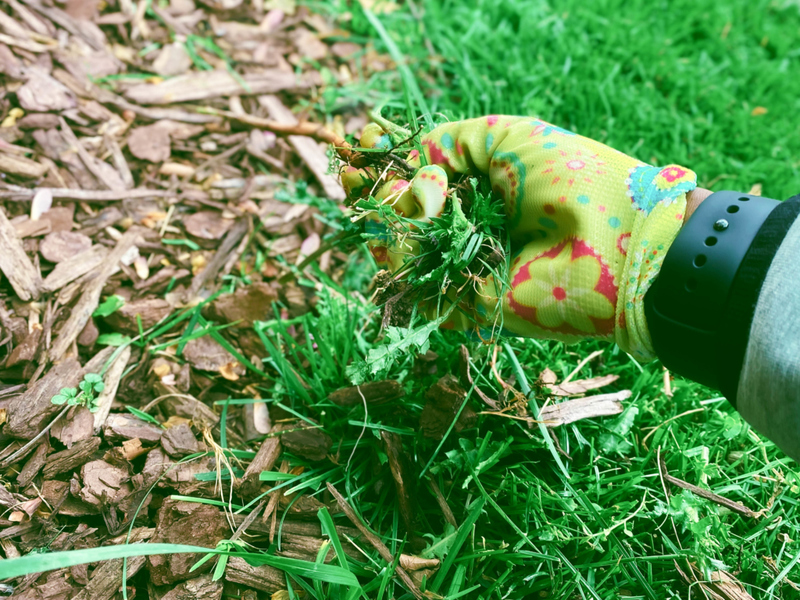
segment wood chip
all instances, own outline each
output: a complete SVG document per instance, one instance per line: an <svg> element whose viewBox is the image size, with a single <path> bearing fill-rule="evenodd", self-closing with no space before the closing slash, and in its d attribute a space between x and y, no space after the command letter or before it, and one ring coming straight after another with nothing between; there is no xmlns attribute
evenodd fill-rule
<svg viewBox="0 0 800 600"><path fill-rule="evenodd" d="M103 460L95 460L84 464L80 469L82 485L80 492L80 498L90 504L98 506L105 502L116 504L123 498L131 493L132 489L127 470L109 463Z"/></svg>
<svg viewBox="0 0 800 600"><path fill-rule="evenodd" d="M55 268L45 279L42 285L42 290L46 292L53 292L59 290L69 283L96 269L107 259L109 252L107 248L98 244L85 251L66 260L59 262Z"/></svg>
<svg viewBox="0 0 800 600"><path fill-rule="evenodd" d="M623 410L622 400L628 399L632 394L628 389L618 392L593 396L546 405L539 413L538 420L543 421L549 427L554 427L578 421L583 419L620 414Z"/></svg>
<svg viewBox="0 0 800 600"><path fill-rule="evenodd" d="M93 437L77 443L71 448L52 454L49 458L43 469L43 475L45 479L51 479L62 473L68 472L80 467L91 459L100 446L101 442L100 438Z"/></svg>
<svg viewBox="0 0 800 600"><path fill-rule="evenodd" d="M167 130L157 124L147 126L134 129L130 134L128 138L128 148L135 157L144 160L155 163L163 162L169 159L171 154L171 139Z"/></svg>
<svg viewBox="0 0 800 600"><path fill-rule="evenodd" d="M133 227L125 233L111 252L94 279L87 283L83 293L61 329L60 333L53 343L50 352L50 358L54 362L61 358L78 336L98 306L101 293L106 282L113 273L122 259L135 245L140 238L141 231L137 227Z"/></svg>
<svg viewBox="0 0 800 600"><path fill-rule="evenodd" d="M51 232L44 237L39 247L39 251L46 260L55 263L59 263L76 256L88 250L92 247L92 242L90 238L79 233L67 231Z"/></svg>
<svg viewBox="0 0 800 600"><path fill-rule="evenodd" d="M328 399L336 405L346 407L360 405L365 402L369 405L379 405L402 398L405 394L403 387L398 381L392 380L383 380L385 381L370 382L355 386L340 389L335 391L328 395Z"/></svg>
<svg viewBox="0 0 800 600"><path fill-rule="evenodd" d="M109 442L114 443L127 440L136 439L152 443L158 443L165 430L152 423L146 422L131 414L121 413L115 413L108 416L103 426L103 437Z"/></svg>
<svg viewBox="0 0 800 600"><path fill-rule="evenodd" d="M274 436L268 438L262 442L261 446L240 480L235 483L236 489L239 494L248 499L253 497L258 494L262 484L259 478L261 471L271 471L274 467L282 451L282 447L279 435L276 435L289 427L283 424L275 425L270 433Z"/></svg>
<svg viewBox="0 0 800 600"><path fill-rule="evenodd" d="M606 375L589 379L577 380L555 385L547 385L554 396L571 396L583 394L588 391L606 386L616 381L620 377L617 375Z"/></svg>
<svg viewBox="0 0 800 600"><path fill-rule="evenodd" d="M77 102L70 90L51 76L35 70L31 72L29 79L17 92L17 97L21 107L27 111L40 112L61 111L77 107Z"/></svg>
<svg viewBox="0 0 800 600"><path fill-rule="evenodd" d="M20 155L0 153L0 172L17 176L29 179L38 179L44 176L47 171L47 167L40 163Z"/></svg>
<svg viewBox="0 0 800 600"><path fill-rule="evenodd" d="M154 84L140 84L131 87L124 92L125 97L133 102L146 105L155 104L159 105L180 103L234 95L275 93L280 91L308 87L305 83L292 72L279 69L265 69L257 73L241 75L248 88L243 89L239 79L235 78L226 70L193 72Z"/></svg>
<svg viewBox="0 0 800 600"><path fill-rule="evenodd" d="M11 400L8 406L8 417L4 432L14 437L29 440L33 438L46 426L51 417L61 410L59 406L52 404L51 399L64 387L76 387L83 375L80 364L75 358L69 358L55 366L21 395Z"/></svg>
<svg viewBox="0 0 800 600"><path fill-rule="evenodd" d="M33 265L24 250L21 241L17 236L15 229L2 210L0 210L0 270L8 278L9 282L19 298L24 301L38 298L42 283L39 271Z"/></svg>

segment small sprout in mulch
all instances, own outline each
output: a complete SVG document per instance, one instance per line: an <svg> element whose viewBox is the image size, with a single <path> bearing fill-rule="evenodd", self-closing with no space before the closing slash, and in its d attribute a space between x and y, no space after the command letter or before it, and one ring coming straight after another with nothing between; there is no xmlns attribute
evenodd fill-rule
<svg viewBox="0 0 800 600"><path fill-rule="evenodd" d="M61 389L59 393L52 398L51 402L56 405L83 406L94 412L98 409L97 402L97 395L105 389L105 385L101 376L94 373L87 373L79 384L78 388L66 387Z"/></svg>

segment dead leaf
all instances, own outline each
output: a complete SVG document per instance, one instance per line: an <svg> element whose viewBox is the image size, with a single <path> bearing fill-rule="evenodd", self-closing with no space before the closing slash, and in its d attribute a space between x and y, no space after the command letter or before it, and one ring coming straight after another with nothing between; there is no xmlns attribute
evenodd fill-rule
<svg viewBox="0 0 800 600"><path fill-rule="evenodd" d="M768 109L764 107L760 106L757 106L751 110L751 116L758 117L756 116L761 116L768 113Z"/></svg>
<svg viewBox="0 0 800 600"><path fill-rule="evenodd" d="M122 456L127 460L131 461L148 452L150 450L143 447L140 438L134 438L132 439L123 441L122 446Z"/></svg>

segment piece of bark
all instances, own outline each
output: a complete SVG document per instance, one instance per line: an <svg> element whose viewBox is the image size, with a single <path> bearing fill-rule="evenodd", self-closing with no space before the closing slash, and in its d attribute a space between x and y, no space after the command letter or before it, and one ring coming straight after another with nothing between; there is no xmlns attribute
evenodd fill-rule
<svg viewBox="0 0 800 600"><path fill-rule="evenodd" d="M54 362L61 358L76 339L98 306L101 293L108 279L117 267L121 259L135 246L141 235L139 228L133 227L124 234L115 247L109 254L107 261L102 265L96 277L86 284L83 293L64 324L58 336L53 342L50 352L50 359Z"/></svg>
<svg viewBox="0 0 800 600"><path fill-rule="evenodd" d="M82 347L87 348L91 348L95 343L99 335L99 330L92 317L87 323L77 338L77 344Z"/></svg>
<svg viewBox="0 0 800 600"><path fill-rule="evenodd" d="M158 443L163 435L164 430L154 424L146 422L131 414L119 413L109 414L103 426L103 435L107 442L114 443L134 439L139 439L145 442L154 443Z"/></svg>
<svg viewBox="0 0 800 600"><path fill-rule="evenodd" d="M128 148L135 157L144 160L155 163L163 162L169 159L171 152L171 139L167 130L157 124L137 128L132 131L128 139Z"/></svg>
<svg viewBox="0 0 800 600"><path fill-rule="evenodd" d="M80 491L80 498L84 501L99 507L107 502L113 505L117 503L132 492L132 488L127 470L109 463L103 460L94 460L83 465L81 469L81 479L83 486Z"/></svg>
<svg viewBox="0 0 800 600"><path fill-rule="evenodd" d="M73 600L109 600L118 593L121 585L123 569L123 559L115 559L101 562L93 571L89 582L77 595L73 596ZM145 556L127 558L126 574L130 579L139 572L146 562Z"/></svg>
<svg viewBox="0 0 800 600"><path fill-rule="evenodd" d="M225 348L210 336L208 335L188 341L183 350L183 356L194 368L205 371L221 372L223 368L228 368L239 375L243 375L245 371L242 365L238 363L233 355L228 352Z"/></svg>
<svg viewBox="0 0 800 600"><path fill-rule="evenodd" d="M152 64L152 68L154 72L164 77L172 77L180 75L187 72L192 67L192 61L183 44L179 43L173 43L164 46Z"/></svg>
<svg viewBox="0 0 800 600"><path fill-rule="evenodd" d="M159 597L158 600L221 600L224 587L223 581L213 581L212 576L207 574L200 577L188 580L179 584Z"/></svg>
<svg viewBox="0 0 800 600"><path fill-rule="evenodd" d="M53 263L59 263L79 255L93 247L91 239L84 235L76 232L66 231L48 233L42 240L39 246L39 251L45 259Z"/></svg>
<svg viewBox="0 0 800 600"><path fill-rule="evenodd" d="M59 126L59 120L57 115L50 113L28 113L18 120L16 124L23 131L39 129L50 129Z"/></svg>
<svg viewBox="0 0 800 600"><path fill-rule="evenodd" d="M161 444L165 451L171 456L175 458L181 458L188 455L203 451L205 447L198 442L190 427L186 423L182 423L166 430L161 437Z"/></svg>
<svg viewBox="0 0 800 600"><path fill-rule="evenodd" d="M281 442L286 449L295 454L312 461L320 461L326 458L332 447L333 441L329 435L319 428L307 427L309 428L295 429L284 433L281 437Z"/></svg>
<svg viewBox="0 0 800 600"><path fill-rule="evenodd" d="M163 504L158 513L156 530L150 543L172 543L214 548L218 542L226 538L229 531L224 515L216 508L208 505L167 499ZM193 565L201 558L203 554L176 554L172 555L157 555L148 557L151 582L156 585L170 585L196 576L209 570L213 563L208 562L197 570L189 572Z"/></svg>
<svg viewBox="0 0 800 600"><path fill-rule="evenodd" d="M50 433L51 438L58 440L69 449L76 442L90 438L94 433L93 428L94 418L92 413L86 407L80 406L74 406L69 410L65 416L61 419L51 428Z"/></svg>
<svg viewBox="0 0 800 600"><path fill-rule="evenodd" d="M268 565L252 566L240 558L234 557L229 560L225 573L225 577L227 581L247 586L271 594L285 589L286 585L286 577L284 572Z"/></svg>
<svg viewBox="0 0 800 600"><path fill-rule="evenodd" d="M207 240L219 240L226 234L235 223L235 219L223 218L218 211L203 210L195 212L183 219L183 224L186 232L196 238Z"/></svg>
<svg viewBox="0 0 800 600"><path fill-rule="evenodd" d="M335 391L328 395L328 399L339 406L348 407L358 405L362 405L363 401L370 405L381 405L402 398L405 394L402 385L398 382L394 380L383 380L385 381L370 382L355 386L340 389Z"/></svg>
<svg viewBox="0 0 800 600"><path fill-rule="evenodd" d="M93 437L77 443L71 448L52 454L43 468L43 474L45 479L51 479L61 473L68 472L78 467L89 461L100 446L101 442L100 438Z"/></svg>
<svg viewBox="0 0 800 600"><path fill-rule="evenodd" d="M0 173L15 175L19 177L30 179L40 179L47 171L47 167L41 163L21 155L0 153Z"/></svg>
<svg viewBox="0 0 800 600"><path fill-rule="evenodd" d="M19 489L24 489L32 482L47 461L47 457L51 449L49 441L45 439L38 445L33 453L29 458L17 476L17 484Z"/></svg>
<svg viewBox="0 0 800 600"><path fill-rule="evenodd" d="M24 221L14 221L14 226L17 236L21 239L28 237L37 237L45 235L52 231L50 222L46 220L35 220L28 219Z"/></svg>
<svg viewBox="0 0 800 600"><path fill-rule="evenodd" d="M381 438L387 455L391 473L394 481L396 493L401 515L408 535L413 537L416 519L413 500L416 496L415 489L415 481L410 473L409 460L405 454L400 436L396 433L381 431Z"/></svg>
<svg viewBox="0 0 800 600"><path fill-rule="evenodd" d="M279 69L264 69L257 73L245 74L241 76L248 86L247 90L226 70L199 72L193 72L154 84L141 84L130 87L124 93L125 97L137 104L176 104L219 97L223 96L274 93L289 89L301 89L308 86L292 72Z"/></svg>
<svg viewBox="0 0 800 600"><path fill-rule="evenodd" d="M346 195L337 177L328 173L329 160L325 151L315 139L302 136L288 136L289 142L309 168L321 185L326 195L330 198L336 200L344 200ZM275 96L259 96L258 102L267 109L271 118L280 123L296 124L297 120L290 110L284 106L280 99Z"/></svg>
<svg viewBox="0 0 800 600"><path fill-rule="evenodd" d="M574 422L579 420L619 414L623 411L622 400L628 399L631 395L631 391L625 390L618 392L593 396L546 405L539 413L538 420L543 421L549 428Z"/></svg>
<svg viewBox="0 0 800 600"><path fill-rule="evenodd" d="M169 302L161 298L143 298L131 302L127 302L112 314L105 318L106 322L116 330L132 335L139 335L139 319L144 330L150 329L164 318L170 314L173 308Z"/></svg>
<svg viewBox="0 0 800 600"><path fill-rule="evenodd" d="M33 265L24 250L21 241L17 236L14 227L6 216L4 211L0 209L0 269L6 277L19 298L25 302L38 298L42 282L39 272Z"/></svg>
<svg viewBox="0 0 800 600"><path fill-rule="evenodd" d="M10 79L20 80L24 79L26 69L18 57L14 55L10 48L6 44L0 43L0 73L7 75Z"/></svg>
<svg viewBox="0 0 800 600"><path fill-rule="evenodd" d="M212 427L219 422L219 416L210 409L206 404L187 394L180 394L175 387L165 385L157 381L154 387L157 396L169 394L172 395L160 403L166 414L179 416L191 420L196 423L202 423Z"/></svg>
<svg viewBox="0 0 800 600"><path fill-rule="evenodd" d="M282 451L281 441L279 435L275 435L263 441L261 446L242 477L235 484L236 491L245 498L249 499L257 495L263 483L259 479L261 471L271 471L274 467ZM278 424L272 428L271 433L277 434L288 427L283 424Z"/></svg>
<svg viewBox="0 0 800 600"><path fill-rule="evenodd" d="M40 432L54 415L60 411L62 407L52 404L51 400L63 387L76 387L80 381L83 375L80 364L76 359L70 357L55 366L24 393L10 401L7 410L7 422L3 432L17 438L30 440Z"/></svg>
<svg viewBox="0 0 800 600"><path fill-rule="evenodd" d="M192 301L200 292L208 281L213 281L226 264L228 264L244 251L246 245L245 236L250 226L250 219L242 218L228 231L213 257L203 270L194 277L191 284L183 297L186 302Z"/></svg>
<svg viewBox="0 0 800 600"><path fill-rule="evenodd" d="M55 268L48 275L42 284L42 290L46 292L54 292L62 288L71 282L94 270L98 267L107 259L109 252L107 248L99 244L96 244L84 252L71 258L57 264Z"/></svg>
<svg viewBox="0 0 800 600"><path fill-rule="evenodd" d="M21 107L27 111L43 112L68 110L77 106L77 101L69 89L52 77L38 70L32 70L28 80L17 92L17 98Z"/></svg>
<svg viewBox="0 0 800 600"><path fill-rule="evenodd" d="M88 171L105 187L111 190L126 190L127 188L120 175L111 165L89 153L75 135L65 120L60 117L61 132L64 139L77 154Z"/></svg>
<svg viewBox="0 0 800 600"><path fill-rule="evenodd" d="M25 338L21 343L15 346L6 361L5 368L10 368L18 364L34 360L41 341L43 330L40 326L36 326Z"/></svg>
<svg viewBox="0 0 800 600"><path fill-rule="evenodd" d="M42 485L41 490L41 496L49 505L58 509L58 514L65 516L81 516L94 515L98 513L98 509L79 500L70 496L70 486L69 482L56 480L45 480Z"/></svg>
<svg viewBox="0 0 800 600"><path fill-rule="evenodd" d="M424 436L433 439L441 439L450 427L457 414L461 411L453 429L457 433L466 428L473 427L477 419L477 413L468 405L461 408L467 397L467 392L460 385L457 378L453 374L448 374L439 379L436 384L429 389L425 396L427 401L420 417L420 427Z"/></svg>
<svg viewBox="0 0 800 600"><path fill-rule="evenodd" d="M69 569L59 569L43 575L35 580L39 582L26 589L18 591L11 596L14 600L68 600L74 597L78 588L69 575Z"/></svg>

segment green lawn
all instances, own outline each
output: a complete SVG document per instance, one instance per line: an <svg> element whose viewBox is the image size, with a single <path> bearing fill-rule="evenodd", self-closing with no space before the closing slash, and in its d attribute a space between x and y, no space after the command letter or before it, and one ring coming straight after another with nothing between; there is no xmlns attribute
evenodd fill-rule
<svg viewBox="0 0 800 600"><path fill-rule="evenodd" d="M426 390L443 373L456 370L460 335L435 331L429 338L430 349L439 354L437 375L413 373L413 348L390 347L392 360L375 364L373 378L401 378L409 395L397 405L346 411L312 399L304 403L332 434L342 437L343 470L329 474L394 553L420 536L430 542L426 555L442 557L443 565L426 588L449 598L702 598L697 584L689 591L675 565L688 572L687 560L707 572L723 569L736 574L755 598L799 596L766 566L765 556L792 579L800 579L800 541L796 464L751 430L716 392L676 378L673 398L665 396L660 364L639 365L615 347L593 342L575 345L512 339L498 357L498 371L523 391L548 366L563 379L587 354L602 348L603 355L582 369L580 378L612 373L621 376L611 389L632 389L633 395L622 416L581 422L554 430L562 455L537 426L481 414L476 428L450 434L441 446L422 437L416 429ZM356 99L371 106L385 102L395 115L405 116L410 98L418 115L430 111L437 120L495 113L535 115L656 164L680 163L693 168L706 188L746 190L761 182L764 195L784 199L798 192L800 149L800 12L797 1L764 1L524 0L428 0L401 4L394 12L378 14L422 93L417 97L395 68L323 95L317 108L333 114ZM363 290L365 271L357 259L340 292L352 299L345 305L332 298L313 319L316 326L329 325L315 340L336 347L349 338L357 341L342 354L344 362L390 342L376 340L377 320L354 292ZM388 469L379 434L381 428L397 432L412 460L410 470L417 485L416 532L405 532L393 488L377 485L376 469ZM314 10L334 15L355 40L388 49L356 2L309 2ZM745 517L663 482L656 465L659 452L672 475L764 513ZM370 598L411 597L384 569L367 589ZM471 343L480 385L487 391L500 392L490 370L488 348ZM347 381L334 363L319 366L313 385L322 392ZM433 497L428 477L436 479L457 519L458 528L447 525ZM522 366L519 370L509 358L512 349ZM535 389L533 402L545 400Z"/></svg>

